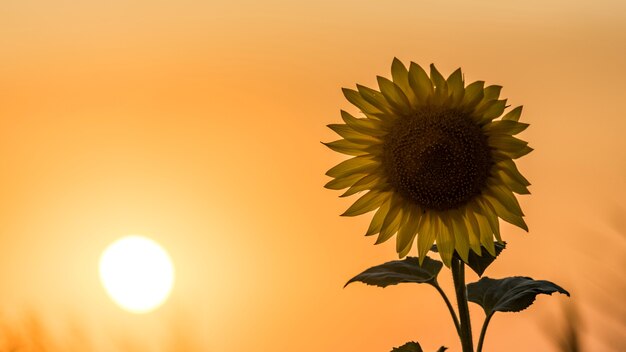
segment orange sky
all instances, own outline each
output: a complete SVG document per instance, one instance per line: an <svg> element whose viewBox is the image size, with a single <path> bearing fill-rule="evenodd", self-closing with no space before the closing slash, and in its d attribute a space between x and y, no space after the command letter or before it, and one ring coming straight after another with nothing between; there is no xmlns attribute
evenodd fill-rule
<svg viewBox="0 0 626 352"><path fill-rule="evenodd" d="M525 105L522 121L532 123L523 136L536 150L517 164L532 183L531 196L520 197L531 233L503 224L503 235L510 247L486 274L492 277L523 275L555 281L571 291L586 324L585 345L594 351L611 351L625 346L626 312L597 302L623 303L625 251L626 144L623 105L626 100L626 5L620 0L604 0L585 5L569 1L529 1L517 4L488 1L289 1L94 1L90 2L6 0L0 5L0 285L0 308L7 321L35 312L62 338L72 335L72 326L78 325L98 348L160 351L159 347L208 351L387 351L412 339L431 351L443 344L459 351L450 318L435 291L428 287L404 286L381 289L356 285L341 289L346 280L366 268L396 258L394 241L375 247L372 239L362 237L370 217L344 218L338 217L353 201L321 187L328 181L323 172L344 158L319 144L335 137L324 125L340 122L339 109L357 112L342 96L340 88L360 83L374 87L376 75L388 76L393 57L426 65L434 61L444 75L461 66L467 81L480 80L505 86L502 93L512 105ZM132 232L150 236L168 249L177 267L177 283L170 300L158 311L140 317L123 312L108 299L97 278L97 260L105 245ZM500 313L492 320L485 347L487 351L549 351L552 347L544 328L559 320L560 306L568 299L540 297L533 308L517 315ZM472 307L475 334L479 331L483 312ZM448 270L440 276L445 289L451 286ZM602 278L619 280L610 286Z"/></svg>

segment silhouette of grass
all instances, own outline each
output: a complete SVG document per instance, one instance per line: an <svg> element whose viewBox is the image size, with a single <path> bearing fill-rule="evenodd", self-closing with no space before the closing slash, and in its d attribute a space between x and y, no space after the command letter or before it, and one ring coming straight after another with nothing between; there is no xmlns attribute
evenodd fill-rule
<svg viewBox="0 0 626 352"><path fill-rule="evenodd" d="M154 337L162 340L159 347L156 351L153 346L147 346L144 340L135 337L124 336L120 338L116 338L111 341L106 341L108 347L97 346L96 344L79 324L70 324L68 328L60 332L53 331L50 325L46 325L41 317L33 313L26 313L19 319L9 319L3 316L0 320L0 352L169 352L206 351L195 340L192 332L177 328L177 324L171 324L170 335Z"/></svg>
<svg viewBox="0 0 626 352"><path fill-rule="evenodd" d="M608 223L614 232L593 233L599 243L605 243L605 248L596 248L597 253L589 254L589 248L578 251L580 256L590 268L591 273L579 273L579 278L583 278L590 295L582 307L580 303L567 303L562 306L563 323L557 330L551 322L545 326L551 339L560 352L577 352L586 351L584 341L593 337L607 351L626 351L626 309L623 304L626 300L626 275L624 271L623 253L626 252L626 220L623 216L626 212L622 207L616 207L610 212L612 215ZM604 250L608 247L618 254L614 260L614 265L608 266L598 259L605 255ZM585 316L594 314L594 330L588 329L585 323ZM585 308L584 313L578 308Z"/></svg>

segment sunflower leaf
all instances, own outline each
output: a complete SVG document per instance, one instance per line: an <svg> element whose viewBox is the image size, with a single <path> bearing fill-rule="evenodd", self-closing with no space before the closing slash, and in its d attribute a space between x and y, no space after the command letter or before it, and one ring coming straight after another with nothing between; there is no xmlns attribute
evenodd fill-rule
<svg viewBox="0 0 626 352"><path fill-rule="evenodd" d="M423 352L423 351L419 343L411 341L399 347L393 348L391 352Z"/></svg>
<svg viewBox="0 0 626 352"><path fill-rule="evenodd" d="M399 347L393 348L391 352L424 352L419 344L419 343L411 341ZM447 350L448 348L444 346L442 346L435 352L443 352Z"/></svg>
<svg viewBox="0 0 626 352"><path fill-rule="evenodd" d="M362 282L366 284L381 287L385 287L402 283L426 283L434 286L438 285L436 279L438 274L443 266L442 262L426 257L420 267L418 257L406 257L405 259L392 261L376 266L370 268L349 280L344 287L353 282Z"/></svg>
<svg viewBox="0 0 626 352"><path fill-rule="evenodd" d="M478 282L467 284L468 300L481 306L488 317L496 312L519 312L531 306L538 294L546 294L550 295L555 292L558 292L569 296L569 292L557 285L549 281L541 280L534 280L529 277L522 277L518 276L501 279L493 279L486 277L481 278Z"/></svg>
<svg viewBox="0 0 626 352"><path fill-rule="evenodd" d="M492 256L485 247L481 247L481 256L473 251L469 251L468 260L466 261L462 259L457 251L454 252L454 257L463 261L480 277L488 267L506 247L506 242L494 242L496 256ZM432 246L431 251L438 253L438 249L436 244Z"/></svg>

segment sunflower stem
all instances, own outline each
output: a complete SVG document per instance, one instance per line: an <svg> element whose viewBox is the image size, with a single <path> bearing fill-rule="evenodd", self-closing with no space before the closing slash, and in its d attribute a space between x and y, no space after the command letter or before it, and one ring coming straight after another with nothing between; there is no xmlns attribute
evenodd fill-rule
<svg viewBox="0 0 626 352"><path fill-rule="evenodd" d="M488 325L493 314L489 314L491 315L487 315L483 324L480 335L477 347L477 352L481 352Z"/></svg>
<svg viewBox="0 0 626 352"><path fill-rule="evenodd" d="M473 352L473 345L471 328L467 295L467 291L465 281L465 263L456 258L452 258L451 266L456 295L460 321L460 335L463 352Z"/></svg>
<svg viewBox="0 0 626 352"><path fill-rule="evenodd" d="M450 301L445 293L438 284L435 287L445 302L448 309L452 318L458 335L461 336L461 333L459 321L455 311Z"/></svg>

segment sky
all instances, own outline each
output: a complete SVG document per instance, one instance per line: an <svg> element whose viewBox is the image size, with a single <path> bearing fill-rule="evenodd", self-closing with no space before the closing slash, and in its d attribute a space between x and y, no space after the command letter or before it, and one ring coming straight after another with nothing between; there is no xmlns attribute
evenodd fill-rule
<svg viewBox="0 0 626 352"><path fill-rule="evenodd" d="M372 215L348 218L338 216L354 201L322 187L329 179L324 172L345 158L319 144L336 138L326 125L340 122L340 109L357 112L343 97L340 89L360 83L375 88L376 75L389 76L393 58L426 66L434 62L445 76L461 66L467 82L480 80L504 86L502 93L513 106L524 105L522 121L532 124L521 136L536 150L517 164L532 184L530 196L519 196L530 229L529 233L502 223L502 233L509 247L485 274L490 277L522 275L556 282L571 292L571 298L542 296L524 313L499 313L492 319L484 350L556 351L552 341L563 321L563 307L575 307L583 325L583 345L592 352L625 349L626 313L622 304L625 297L626 207L626 119L622 110L626 99L626 3L617 0L496 2L492 1L343 1L195 1L3 1L0 5L0 291L0 324L7 332L24 327L39 339L90 347L94 351L385 351L414 339L431 351L442 345L461 350L445 307L431 287L403 285L383 289L354 284L344 289L345 281L368 267L397 258L394 241L374 246L374 239L362 237ZM128 234L143 234L161 243L171 255L176 269L176 283L169 300L152 314L132 315L110 301L98 279L98 258L109 243ZM471 306L475 334L479 331L483 312ZM451 289L451 274L445 269L439 277L444 289Z"/></svg>

